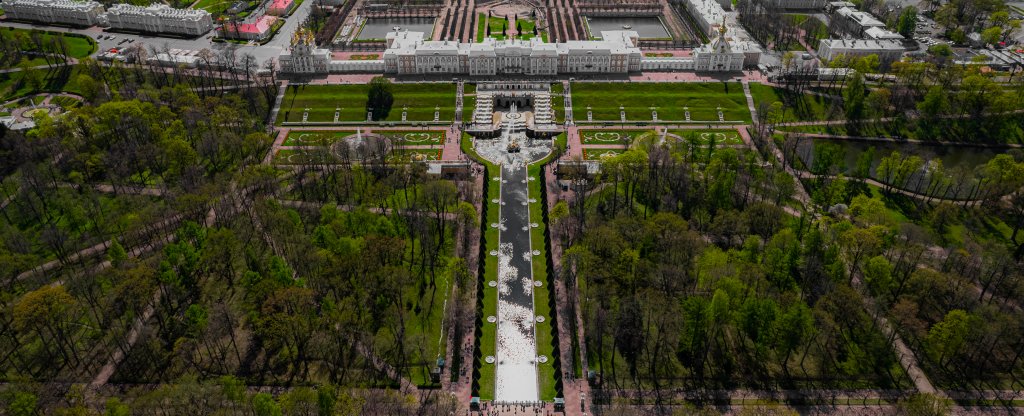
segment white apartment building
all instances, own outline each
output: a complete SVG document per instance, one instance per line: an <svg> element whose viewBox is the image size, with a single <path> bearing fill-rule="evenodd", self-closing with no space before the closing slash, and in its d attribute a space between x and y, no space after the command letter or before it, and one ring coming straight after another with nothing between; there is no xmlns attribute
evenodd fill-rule
<svg viewBox="0 0 1024 416"><path fill-rule="evenodd" d="M75 25L76 26L93 26L102 22L103 6L95 1L49 0L4 0L0 5L3 9L8 19L24 20L43 23Z"/></svg>
<svg viewBox="0 0 1024 416"><path fill-rule="evenodd" d="M900 60L905 50L900 42L896 41L861 39L822 39L819 43L818 52L819 56L826 61L830 61L842 56L848 58L858 58L874 54L878 56L881 68L887 68L891 63Z"/></svg>
<svg viewBox="0 0 1024 416"><path fill-rule="evenodd" d="M867 29L874 27L885 29L886 24L869 13L856 10L855 8L849 7L841 7L834 10L831 16L836 26L845 32L858 37L864 36Z"/></svg>
<svg viewBox="0 0 1024 416"><path fill-rule="evenodd" d="M156 4L145 7L122 4L116 4L108 9L106 16L107 23L113 29L194 36L202 35L210 31L213 27L212 17L209 12L203 10L181 9L175 9L163 4Z"/></svg>

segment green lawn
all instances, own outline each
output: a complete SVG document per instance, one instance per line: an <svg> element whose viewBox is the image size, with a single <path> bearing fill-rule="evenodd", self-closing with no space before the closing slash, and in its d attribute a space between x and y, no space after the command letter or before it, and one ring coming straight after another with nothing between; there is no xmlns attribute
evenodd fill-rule
<svg viewBox="0 0 1024 416"><path fill-rule="evenodd" d="M576 82L571 86L572 94L573 112L577 120L586 120L587 106L591 106L594 121L619 121L619 106L625 107L627 121L648 121L652 119L650 107L656 107L659 120L685 120L685 107L689 108L692 121L718 121L717 107L721 107L725 121L742 122L750 122L751 118L740 83L624 83Z"/></svg>
<svg viewBox="0 0 1024 416"><path fill-rule="evenodd" d="M82 103L81 101L75 98L66 96L56 96L51 99L50 103L57 105L66 111L67 110L80 106Z"/></svg>
<svg viewBox="0 0 1024 416"><path fill-rule="evenodd" d="M707 145L713 138L716 145L739 145L744 144L740 136L738 131L733 129L703 129L699 130L683 129L671 130L668 133L677 135L687 140L699 145Z"/></svg>
<svg viewBox="0 0 1024 416"><path fill-rule="evenodd" d="M330 122L334 120L335 109L340 108L339 121L365 121L368 85L295 85L288 88L282 104L280 121L301 122L304 109L309 108L308 121L315 122ZM407 121L432 121L435 106L440 108L440 120L449 122L454 116L456 85L448 83L435 83L431 84L392 84L394 99L392 109L384 121L401 121L403 106L408 106L408 114Z"/></svg>
<svg viewBox="0 0 1024 416"><path fill-rule="evenodd" d="M528 40L534 37L533 31L537 24L532 20L524 18L519 18L516 24L522 29L520 33L519 38L524 40Z"/></svg>
<svg viewBox="0 0 1024 416"><path fill-rule="evenodd" d="M602 160L607 157L611 157L619 155L623 153L625 149L593 149L583 148L583 160Z"/></svg>
<svg viewBox="0 0 1024 416"><path fill-rule="evenodd" d="M77 82L79 71L77 66L67 66L48 70L43 69L0 74L0 100L4 101L37 93L48 92L66 92L82 94Z"/></svg>
<svg viewBox="0 0 1024 416"><path fill-rule="evenodd" d="M343 138L357 134L356 130L335 131L331 130L297 130L289 132L287 139L282 145L287 146L328 146ZM391 139L392 144L396 146L412 145L416 146L425 145L439 145L444 137L445 132L440 130L419 131L401 130L373 130L373 133L381 135Z"/></svg>
<svg viewBox="0 0 1024 416"><path fill-rule="evenodd" d="M615 144L628 145L632 143L634 139L647 134L654 133L654 130L646 129L638 129L634 130L579 130L582 144Z"/></svg>
<svg viewBox="0 0 1024 416"><path fill-rule="evenodd" d="M322 150L300 149L281 149L273 156L273 164L290 165L297 165L317 163L324 163L330 161L332 158L326 148Z"/></svg>
<svg viewBox="0 0 1024 416"><path fill-rule="evenodd" d="M305 130L301 131L290 131L283 145L286 146L326 146L332 144L340 139L357 133L354 131L318 131Z"/></svg>
<svg viewBox="0 0 1024 416"><path fill-rule="evenodd" d="M401 163L433 161L441 159L442 151L441 149L394 149L388 155L387 160L392 163Z"/></svg>
<svg viewBox="0 0 1024 416"><path fill-rule="evenodd" d="M207 11L214 15L218 15L222 14L238 0L200 0L192 9L202 9ZM255 4L250 3L250 7L255 7Z"/></svg>
<svg viewBox="0 0 1024 416"><path fill-rule="evenodd" d="M65 33L25 29L9 27L3 27L0 36L6 39L12 39L18 36L23 36L26 41L22 48L24 50L31 50L35 48L35 44L31 39L31 34L35 32L41 34L40 39L44 44L48 44L56 38L63 38L67 45L69 55L74 58L84 58L90 55L96 51L97 47L95 40L87 36ZM29 59L32 65L45 65L45 59L33 57Z"/></svg>
<svg viewBox="0 0 1024 416"><path fill-rule="evenodd" d="M508 19L506 18L496 16L492 16L487 20L490 31L490 37L494 38L498 40L503 40L507 37L501 33L504 26L507 29L512 29L507 27L508 23Z"/></svg>
<svg viewBox="0 0 1024 416"><path fill-rule="evenodd" d="M409 145L411 146L434 145L439 145L445 137L445 131L441 130L414 131L406 130L384 130L374 129L373 133L388 137L394 145L399 146Z"/></svg>
<svg viewBox="0 0 1024 416"><path fill-rule="evenodd" d="M476 43L482 43L485 37L487 16L483 13L479 13L477 16L477 24Z"/></svg>
<svg viewBox="0 0 1024 416"><path fill-rule="evenodd" d="M752 83L750 89L756 105L760 108L762 103L770 104L776 102L782 102L784 110L784 122L809 121L826 120L843 118L843 113L836 102L836 109L832 110L834 100L818 95L807 93L799 95L789 92L782 88Z"/></svg>

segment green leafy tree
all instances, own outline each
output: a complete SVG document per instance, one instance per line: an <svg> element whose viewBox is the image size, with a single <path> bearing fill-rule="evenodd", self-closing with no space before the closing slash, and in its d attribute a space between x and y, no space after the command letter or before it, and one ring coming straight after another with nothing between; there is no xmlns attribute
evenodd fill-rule
<svg viewBox="0 0 1024 416"><path fill-rule="evenodd" d="M38 398L34 393L19 391L13 394L13 397L6 407L8 414L12 416L33 416L37 414Z"/></svg>
<svg viewBox="0 0 1024 416"><path fill-rule="evenodd" d="M253 397L252 402L253 413L257 416L282 416L283 414L282 409L270 394L264 393L258 393Z"/></svg>
<svg viewBox="0 0 1024 416"><path fill-rule="evenodd" d="M865 96L866 98L864 79L862 73L858 71L849 77L844 95L844 105L847 122L854 126L858 125L864 116L865 104Z"/></svg>
<svg viewBox="0 0 1024 416"><path fill-rule="evenodd" d="M876 296L887 295L891 290L892 282L892 276L893 268L889 261L883 256L876 256L869 259L864 265L863 272L866 282Z"/></svg>
<svg viewBox="0 0 1024 416"><path fill-rule="evenodd" d="M120 267L127 261L128 257L127 253L123 246L115 239L108 250L107 255L108 259L114 267Z"/></svg>
<svg viewBox="0 0 1024 416"><path fill-rule="evenodd" d="M380 76L376 76L370 82L366 110L371 113L372 120L381 120L386 119L390 112L394 101L391 82L387 78Z"/></svg>
<svg viewBox="0 0 1024 416"><path fill-rule="evenodd" d="M918 12L915 7L910 6L903 9L898 19L897 28L897 32L907 38L911 38L916 30L917 16Z"/></svg>
<svg viewBox="0 0 1024 416"><path fill-rule="evenodd" d="M107 400L104 406L103 416L127 416L131 415L129 406L116 398L112 398Z"/></svg>
<svg viewBox="0 0 1024 416"><path fill-rule="evenodd" d="M948 312L941 321L932 326L927 337L927 350L931 358L941 366L945 366L949 358L957 354L966 342L970 333L974 318L964 310L956 309Z"/></svg>
<svg viewBox="0 0 1024 416"><path fill-rule="evenodd" d="M991 45L999 43L1002 38L1003 29L997 26L993 26L981 32L981 40L986 44Z"/></svg>

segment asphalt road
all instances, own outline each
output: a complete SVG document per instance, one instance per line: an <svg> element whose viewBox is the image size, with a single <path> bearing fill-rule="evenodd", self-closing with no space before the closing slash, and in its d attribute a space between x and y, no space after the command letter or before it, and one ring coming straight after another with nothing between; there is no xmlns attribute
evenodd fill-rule
<svg viewBox="0 0 1024 416"><path fill-rule="evenodd" d="M275 58L289 46L291 36L301 22L306 19L314 2L305 0L290 17L286 18L285 23L269 43L262 45L243 45L225 42L213 42L214 30L197 39L187 39L149 35L132 34L113 32L97 26L81 29L71 28L41 24L32 24L17 22L10 22L5 19L0 20L0 26L4 26L20 28L31 28L61 32L82 34L96 39L99 45L98 52L106 51L112 48L126 47L134 43L122 42L127 39L133 39L135 44L141 43L148 48L164 49L165 46L172 49L196 50L209 49L215 53L230 48L237 48L239 54L252 54L261 64L268 59ZM116 39L99 39L100 35L106 37L112 35Z"/></svg>

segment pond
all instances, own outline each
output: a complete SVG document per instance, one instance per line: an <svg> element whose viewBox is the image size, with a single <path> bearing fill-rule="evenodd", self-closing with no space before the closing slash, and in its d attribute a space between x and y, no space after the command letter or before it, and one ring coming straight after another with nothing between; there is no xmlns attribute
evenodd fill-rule
<svg viewBox="0 0 1024 416"><path fill-rule="evenodd" d="M374 39L385 39L387 33L392 32L397 25L402 30L417 32L423 32L428 40L432 33L435 19L427 17L425 18L369 18L358 35L357 39L365 40Z"/></svg>
<svg viewBox="0 0 1024 416"><path fill-rule="evenodd" d="M636 31L642 39L669 39L672 37L659 17L588 17L586 18L591 36L599 38L601 31L628 30Z"/></svg>
<svg viewBox="0 0 1024 416"><path fill-rule="evenodd" d="M950 146L847 140L803 139L797 148L798 155L805 165L809 167L813 164L815 146L825 143L837 144L844 149L845 174L853 173L860 155L873 146L875 152L871 169L871 176L877 178L876 170L882 158L889 155L894 151L898 151L905 156L910 155L916 155L922 158L925 162L924 168L912 176L910 182L911 188L915 188L915 184L928 182L924 176L930 162L940 160L948 176L955 178L965 176L973 178L974 169L986 163L998 154L1006 152L1008 150L974 147L954 147ZM967 182L973 184L973 179Z"/></svg>

